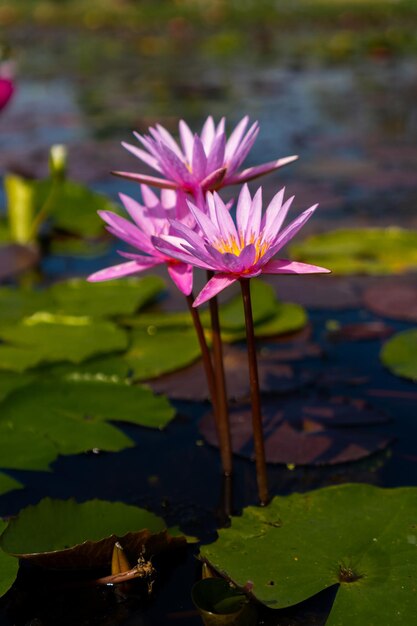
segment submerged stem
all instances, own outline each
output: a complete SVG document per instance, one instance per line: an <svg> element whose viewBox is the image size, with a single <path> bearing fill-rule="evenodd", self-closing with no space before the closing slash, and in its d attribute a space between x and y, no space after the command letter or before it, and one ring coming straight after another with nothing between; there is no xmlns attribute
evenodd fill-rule
<svg viewBox="0 0 417 626"><path fill-rule="evenodd" d="M232 471L232 452L227 394L224 368L222 342L220 330L219 311L217 297L212 297L209 302L212 331L215 386L216 390L219 440L222 458L223 470L225 475L231 475ZM212 277L213 273L209 271L207 273L209 281Z"/></svg>
<svg viewBox="0 0 417 626"><path fill-rule="evenodd" d="M244 308L249 368L252 414L253 432L258 490L259 498L262 505L266 505L269 500L268 484L265 453L260 394L256 350L253 321L249 279L241 279L240 281Z"/></svg>

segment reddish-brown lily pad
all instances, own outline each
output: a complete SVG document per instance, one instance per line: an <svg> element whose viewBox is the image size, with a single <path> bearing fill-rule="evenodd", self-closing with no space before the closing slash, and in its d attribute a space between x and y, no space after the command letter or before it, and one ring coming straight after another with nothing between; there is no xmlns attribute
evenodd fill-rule
<svg viewBox="0 0 417 626"><path fill-rule="evenodd" d="M413 322L417 322L417 277L413 283L411 282L385 281L366 290L363 296L363 300L366 307L375 314L388 318Z"/></svg>
<svg viewBox="0 0 417 626"><path fill-rule="evenodd" d="M39 260L38 252L32 248L15 244L11 244L0 247L0 281L14 276L35 266Z"/></svg>
<svg viewBox="0 0 417 626"><path fill-rule="evenodd" d="M323 399L313 396L308 398L273 399L263 403L265 447L267 462L275 464L314 465L334 464L359 460L384 449L391 443L392 437L378 427L390 420L387 416L373 409L361 400L350 400L340 397ZM230 417L233 453L250 459L254 459L251 410L247 404L231 409ZM207 414L201 421L200 430L208 443L217 447L217 440L214 423L211 414Z"/></svg>
<svg viewBox="0 0 417 626"><path fill-rule="evenodd" d="M332 340L341 341L356 341L375 340L387 338L389 336L394 332L394 329L381 321L372 321L368 322L362 322L347 324L329 332L329 336Z"/></svg>
<svg viewBox="0 0 417 626"><path fill-rule="evenodd" d="M295 281L294 277L284 276L270 278L265 281L274 286L278 297L283 300L296 303L310 309L323 309L342 310L355 308L360 305L360 291L357 282L354 278L333 276L331 274L322 276L297 276Z"/></svg>
<svg viewBox="0 0 417 626"><path fill-rule="evenodd" d="M295 348L280 349L272 346L262 350L258 358L258 367L261 390L265 393L274 393L279 394L288 393L298 389L311 382L313 377L310 371L296 369L285 360L297 360L303 353L299 347L297 352ZM203 401L209 399L209 394L203 366L201 361L185 369L147 382L155 392L167 395L171 398L195 401ZM224 360L228 395L230 400L242 399L250 396L248 361L246 351L242 347L224 345ZM309 343L310 347L310 356L317 356L317 347ZM308 347L304 351L308 353Z"/></svg>

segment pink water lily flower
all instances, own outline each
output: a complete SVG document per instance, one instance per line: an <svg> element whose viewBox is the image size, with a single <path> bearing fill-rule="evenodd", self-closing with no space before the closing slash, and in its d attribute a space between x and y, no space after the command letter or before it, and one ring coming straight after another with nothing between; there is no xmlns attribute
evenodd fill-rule
<svg viewBox="0 0 417 626"><path fill-rule="evenodd" d="M207 193L207 214L189 201L188 205L201 231L200 235L178 221L172 221L173 235L153 238L153 243L158 250L200 268L208 269L218 273L206 284L194 302L194 306L199 306L239 279L245 279L265 274L294 274L327 273L331 270L317 266L283 259L273 258L296 234L311 216L318 205L313 206L305 211L285 228L281 228L294 197L284 202L284 188L275 195L262 218L262 187L252 198L247 185L244 185L238 199L235 224L226 206L218 194Z"/></svg>
<svg viewBox="0 0 417 626"><path fill-rule="evenodd" d="M120 198L132 221L124 218L110 211L99 211L100 217L106 222L108 231L118 238L140 251L140 254L133 252L117 251L120 255L129 261L103 269L89 276L87 280L91 282L106 281L138 273L161 264L166 264L169 275L178 288L187 296L192 292L193 277L192 266L157 250L152 243L153 236L169 235L172 230L169 219L175 219L178 223L187 225L191 232L195 224L193 216L189 212L183 192L176 193L168 190L162 190L160 199L148 186L141 185L143 205L121 193Z"/></svg>
<svg viewBox="0 0 417 626"><path fill-rule="evenodd" d="M7 62L0 63L0 110L4 108L12 97L15 90L13 76L14 72L12 63L5 61Z"/></svg>
<svg viewBox="0 0 417 626"><path fill-rule="evenodd" d="M262 165L238 171L253 145L259 131L259 126L256 121L247 129L249 119L246 115L236 126L228 139L225 130L225 118L216 126L210 115L204 124L200 135L192 133L188 125L181 119L179 125L180 145L166 129L158 124L153 128L149 128L149 135L134 133L144 149L127 143L123 144L126 149L161 175L161 177L125 172L114 172L114 174L135 181L163 188L182 189L194 195L199 193L218 189L227 185L238 184L248 181L273 171L297 159L297 156L291 156L272 161Z"/></svg>

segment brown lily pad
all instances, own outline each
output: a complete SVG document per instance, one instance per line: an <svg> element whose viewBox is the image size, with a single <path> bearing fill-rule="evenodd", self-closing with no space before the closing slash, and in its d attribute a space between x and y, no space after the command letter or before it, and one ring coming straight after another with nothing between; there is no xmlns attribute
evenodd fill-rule
<svg viewBox="0 0 417 626"><path fill-rule="evenodd" d="M377 428L388 421L388 417L373 409L361 400L350 400L340 397L322 399L314 396L307 398L274 399L263 403L263 418L266 456L267 462L272 464L315 465L336 464L359 460L384 449L391 443L392 437ZM247 458L254 459L251 410L247 404L231 409L230 418L233 453ZM211 414L207 414L200 422L200 430L209 444L217 446L217 441L214 423Z"/></svg>
<svg viewBox="0 0 417 626"><path fill-rule="evenodd" d="M287 301L296 303L310 309L322 309L341 310L357 308L360 304L360 291L355 277L345 277L333 276L329 274L321 276L297 276L295 281L293 276L282 276L265 279L267 283L274 285L278 297Z"/></svg>
<svg viewBox="0 0 417 626"><path fill-rule="evenodd" d="M366 290L363 296L363 301L366 307L375 314L392 319L404 321L417 322L417 278L413 284L412 282L384 281L383 283L375 285Z"/></svg>
<svg viewBox="0 0 417 626"><path fill-rule="evenodd" d="M372 321L368 322L363 322L347 324L329 332L330 339L337 341L359 341L385 339L393 333L394 329L383 322L379 321Z"/></svg>
<svg viewBox="0 0 417 626"><path fill-rule="evenodd" d="M260 385L262 392L272 394L285 394L296 390L312 382L313 376L309 371L297 369L286 361L302 359L310 350L310 356L317 356L319 348L313 344L308 344L308 349L304 343L304 350L300 348L277 348L273 346L262 349L258 358L258 365ZM147 381L154 392L164 394L172 398L193 401L204 401L210 399L202 361L200 361L183 370ZM228 394L229 400L236 400L245 398L250 396L248 361L245 349L241 347L224 345L224 361Z"/></svg>
<svg viewBox="0 0 417 626"><path fill-rule="evenodd" d="M35 266L39 260L39 254L35 249L17 244L11 244L0 247L0 280L4 280L12 277Z"/></svg>

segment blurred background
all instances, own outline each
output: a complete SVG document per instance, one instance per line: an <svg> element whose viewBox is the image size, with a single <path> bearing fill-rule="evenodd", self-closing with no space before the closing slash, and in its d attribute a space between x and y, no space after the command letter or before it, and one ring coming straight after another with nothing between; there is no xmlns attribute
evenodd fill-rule
<svg viewBox="0 0 417 626"><path fill-rule="evenodd" d="M295 196L298 211L318 201L321 208L308 228L315 231L344 226L396 224L415 227L417 139L417 3L413 0L213 0L1 0L0 21L3 59L10 59L5 70L14 72L15 94L0 116L0 174L11 169L27 176L39 177L47 175L49 146L64 142L69 148L69 176L116 197L116 191L133 189L130 184L110 177L111 169L139 170L139 162L121 148L120 141L130 140L132 129L143 131L157 120L175 133L179 119L184 117L197 132L207 115L226 116L230 127L245 114L260 121L261 132L247 165L295 153L300 155L299 162L262 180L269 195L284 182Z"/></svg>

